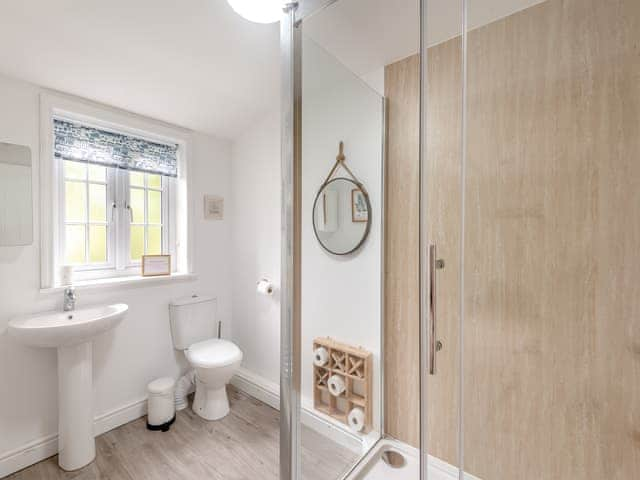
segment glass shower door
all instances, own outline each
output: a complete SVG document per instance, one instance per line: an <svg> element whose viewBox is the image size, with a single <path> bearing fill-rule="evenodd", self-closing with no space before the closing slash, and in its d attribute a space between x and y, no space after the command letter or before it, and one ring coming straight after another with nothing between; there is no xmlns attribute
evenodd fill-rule
<svg viewBox="0 0 640 480"><path fill-rule="evenodd" d="M422 304L421 310L422 338L422 479L458 479L460 462L460 411L461 373L460 346L462 327L460 319L461 281L462 195L463 107L463 1L438 2L433 0L422 0L423 27L422 50L421 160L421 282Z"/></svg>
<svg viewBox="0 0 640 480"><path fill-rule="evenodd" d="M295 160L291 174L292 190L293 265L292 287L297 291L291 299L294 319L288 340L292 376L283 393L290 401L290 422L283 430L290 451L283 450L282 460L291 467L282 478L337 480L344 477L380 438L382 430L382 382L381 371L382 289L383 159L384 105L382 93L366 81L357 55L348 54L335 33L335 23L355 23L353 6L358 0L341 2L305 2L300 4L293 28L286 34L295 50L285 66L292 66L294 101L288 126L295 127L291 153Z"/></svg>
<svg viewBox="0 0 640 480"><path fill-rule="evenodd" d="M339 479L350 470L381 435L381 341L382 247L383 101L380 95L334 56L341 53L329 43L333 15L339 14L340 2L313 17L303 26L302 51L302 137L301 334L301 453L302 479Z"/></svg>
<svg viewBox="0 0 640 480"><path fill-rule="evenodd" d="M283 251L282 479L367 478L374 471L367 467L384 462L384 467L397 472L377 440L397 426L403 442L414 442L406 478L418 479L419 375L418 233L419 170L419 69L413 71L413 96L387 98L387 81L392 79L391 65L409 59L415 63L419 48L418 0L404 2L372 2L368 0L299 2L297 11L282 25L284 93L283 153L285 250ZM395 237L399 243L388 243L385 234L390 216L387 208L385 103L392 103L392 112L399 113L394 124L398 134L409 135L410 142L394 153L398 161L408 154L412 176L403 179L411 183L409 207L400 202L391 214L399 228ZM410 281L393 284L397 301L390 302L386 285L390 277L388 252L396 253L396 259L409 251L415 263L411 268ZM401 306L409 284L416 294L409 297L410 315L402 308L389 315L388 303ZM412 103L408 117L400 110L393 110L396 101ZM394 263L398 277L409 272L400 268L410 262ZM351 471L364 458L365 470ZM403 92L402 79L397 78L396 92ZM406 227L413 239L406 248ZM393 185L399 192L404 188L400 180ZM394 171L402 181L402 169ZM401 318L403 324L388 321Z"/></svg>

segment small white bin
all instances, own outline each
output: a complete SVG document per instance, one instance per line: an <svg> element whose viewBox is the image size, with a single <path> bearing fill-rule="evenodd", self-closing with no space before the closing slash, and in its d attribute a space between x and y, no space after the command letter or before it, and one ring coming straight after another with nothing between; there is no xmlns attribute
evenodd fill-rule
<svg viewBox="0 0 640 480"><path fill-rule="evenodd" d="M175 399L174 395L175 389L175 382L173 378L167 377L163 377L150 382L147 387L148 397L147 428L150 430L159 430L166 432L175 420Z"/></svg>

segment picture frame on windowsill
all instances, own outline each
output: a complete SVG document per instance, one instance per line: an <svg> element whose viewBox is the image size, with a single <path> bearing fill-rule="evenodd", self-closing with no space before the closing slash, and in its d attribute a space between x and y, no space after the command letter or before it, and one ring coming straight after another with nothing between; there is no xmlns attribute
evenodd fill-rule
<svg viewBox="0 0 640 480"><path fill-rule="evenodd" d="M171 255L143 255L141 264L142 266L142 277L163 276L167 276L171 274Z"/></svg>

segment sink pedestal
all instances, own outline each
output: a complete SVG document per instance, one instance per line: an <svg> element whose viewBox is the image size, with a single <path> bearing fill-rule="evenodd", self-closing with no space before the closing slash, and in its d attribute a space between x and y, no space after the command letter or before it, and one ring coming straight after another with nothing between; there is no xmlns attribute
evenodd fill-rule
<svg viewBox="0 0 640 480"><path fill-rule="evenodd" d="M59 426L58 441L59 465L63 470L70 471L79 469L91 463L95 457L95 440L93 430L93 414L92 401L93 395L92 372L92 342L89 341L78 345L58 347L58 390Z"/></svg>
<svg viewBox="0 0 640 480"><path fill-rule="evenodd" d="M52 311L15 318L9 321L8 334L22 343L34 347L57 348L58 366L58 406L59 416L58 439L59 466L64 470L70 471L80 469L93 461L96 454L93 422L92 341L100 335L116 327L126 315L128 307L125 303L111 305L90 307L69 312Z"/></svg>

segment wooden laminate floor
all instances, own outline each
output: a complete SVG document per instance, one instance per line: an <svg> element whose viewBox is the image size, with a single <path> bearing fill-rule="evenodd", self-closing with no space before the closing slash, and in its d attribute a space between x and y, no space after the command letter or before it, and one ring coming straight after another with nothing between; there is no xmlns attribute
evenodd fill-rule
<svg viewBox="0 0 640 480"><path fill-rule="evenodd" d="M97 456L95 462L81 470L73 472L64 472L57 467L57 455L7 477L6 480L147 480L152 479L173 480L277 480L279 469L279 412L257 400L229 386L231 413L220 421L208 422L195 415L190 408L181 411L169 432L151 432L146 429L146 418L141 418L104 434L96 439ZM357 460L357 455L312 430L303 427L302 440L302 472L305 480L337 480Z"/></svg>

